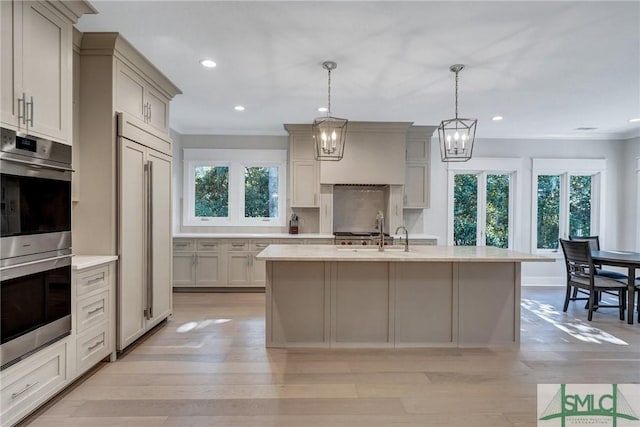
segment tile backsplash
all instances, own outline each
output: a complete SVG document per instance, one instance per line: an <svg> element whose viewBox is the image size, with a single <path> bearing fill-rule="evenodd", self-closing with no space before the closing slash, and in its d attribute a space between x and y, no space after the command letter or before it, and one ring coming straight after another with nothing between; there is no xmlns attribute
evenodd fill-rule
<svg viewBox="0 0 640 427"><path fill-rule="evenodd" d="M385 212L388 201L388 196L389 190L387 185L336 185L334 188L333 211L333 225L334 231L363 231L367 232L376 230L376 215L379 210Z"/></svg>

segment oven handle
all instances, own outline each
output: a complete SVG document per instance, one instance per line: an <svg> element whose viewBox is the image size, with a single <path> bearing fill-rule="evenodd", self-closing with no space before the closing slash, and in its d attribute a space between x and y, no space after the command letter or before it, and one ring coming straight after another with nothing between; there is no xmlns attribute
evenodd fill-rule
<svg viewBox="0 0 640 427"><path fill-rule="evenodd" d="M55 257L8 266L0 268L0 277L2 281L50 270L71 265L71 260L72 254Z"/></svg>
<svg viewBox="0 0 640 427"><path fill-rule="evenodd" d="M39 169L46 169L53 170L61 172L75 172L72 168L61 166L53 165L38 163L7 157L3 157L2 160L11 162L16 163L28 165L31 167Z"/></svg>

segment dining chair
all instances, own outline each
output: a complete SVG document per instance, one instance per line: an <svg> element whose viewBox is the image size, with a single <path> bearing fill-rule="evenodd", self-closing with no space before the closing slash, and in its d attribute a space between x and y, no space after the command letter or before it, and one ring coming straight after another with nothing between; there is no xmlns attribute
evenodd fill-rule
<svg viewBox="0 0 640 427"><path fill-rule="evenodd" d="M627 284L621 281L598 275L591 256L591 248L589 242L585 240L568 240L560 239L561 244L564 255L567 274L567 284L563 312L567 312L569 301L574 300L587 300L588 320L591 321L595 310L599 308L619 308L620 320L624 320L624 313L626 301ZM618 297L618 305L602 305L598 296L603 293L613 295ZM577 297L577 292L587 295L585 297ZM573 290L578 290L573 297Z"/></svg>
<svg viewBox="0 0 640 427"><path fill-rule="evenodd" d="M596 269L596 273L600 276L606 277L619 280L627 280L628 276L622 273L615 271L602 269L602 264L594 264ZM571 240L581 240L589 242L590 250L600 250L599 235L589 236L574 236L570 235L569 238Z"/></svg>

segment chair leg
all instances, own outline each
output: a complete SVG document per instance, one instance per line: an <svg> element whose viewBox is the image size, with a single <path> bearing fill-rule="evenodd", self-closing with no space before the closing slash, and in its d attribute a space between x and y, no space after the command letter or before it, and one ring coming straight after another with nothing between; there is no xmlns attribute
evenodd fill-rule
<svg viewBox="0 0 640 427"><path fill-rule="evenodd" d="M620 320L625 320L625 316L626 298L626 289L621 289L618 291L618 295L619 303L620 307L619 308Z"/></svg>
<svg viewBox="0 0 640 427"><path fill-rule="evenodd" d="M563 312L567 312L568 306L572 292L572 286L568 285L567 284L563 310ZM576 294L577 292L577 288L573 287L573 293Z"/></svg>
<svg viewBox="0 0 640 427"><path fill-rule="evenodd" d="M595 294L597 294L593 291L589 293L588 306L588 320L592 322L592 319L594 308L596 298Z"/></svg>

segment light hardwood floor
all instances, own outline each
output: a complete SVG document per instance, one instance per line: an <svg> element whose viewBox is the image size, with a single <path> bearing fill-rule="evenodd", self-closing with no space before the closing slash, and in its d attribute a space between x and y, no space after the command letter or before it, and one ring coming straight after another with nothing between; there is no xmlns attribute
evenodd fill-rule
<svg viewBox="0 0 640 427"><path fill-rule="evenodd" d="M619 321L616 309L601 310L595 313L593 322L587 322L583 302L571 303L568 313L560 312L564 288L523 288L522 341L520 348L503 349L309 350L265 349L264 344L264 294L212 294L174 293L174 314L167 324L114 363L105 363L62 396L23 423L32 427L57 426L230 426L334 427L339 426L415 426L532 427L536 425L536 384L543 383L640 383L640 325Z"/></svg>

